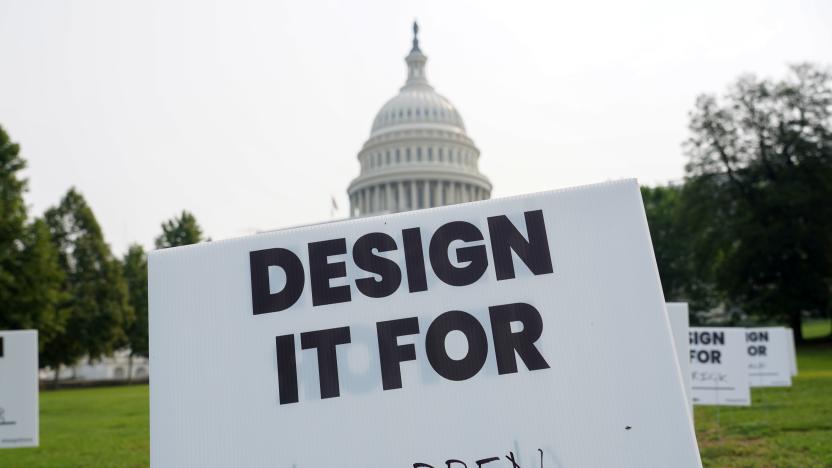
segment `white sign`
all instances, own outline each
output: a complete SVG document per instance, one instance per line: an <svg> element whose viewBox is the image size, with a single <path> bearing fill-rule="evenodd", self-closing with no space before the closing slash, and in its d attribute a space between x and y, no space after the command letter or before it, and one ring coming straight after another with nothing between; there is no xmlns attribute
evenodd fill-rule
<svg viewBox="0 0 832 468"><path fill-rule="evenodd" d="M0 448L27 447L37 446L39 442L39 398L38 375L38 338L36 330L24 330L20 331L0 331Z"/></svg>
<svg viewBox="0 0 832 468"><path fill-rule="evenodd" d="M151 464L160 467L342 467L383 468L607 466L701 466L674 352L638 185L632 180L574 189L291 229L244 238L157 251L150 255Z"/></svg>
<svg viewBox="0 0 832 468"><path fill-rule="evenodd" d="M692 397L695 405L751 405L748 371L748 360L745 348L745 328L691 327L689 336Z"/></svg>
<svg viewBox="0 0 832 468"><path fill-rule="evenodd" d="M790 328L786 328L787 332L786 336L788 341L788 346L790 366L790 373L792 377L798 376L798 367L796 353L796 347L794 337L794 331Z"/></svg>
<svg viewBox="0 0 832 468"><path fill-rule="evenodd" d="M687 303L667 303L666 307L670 323L674 344L686 395L691 408L691 422L693 411L693 401L691 393L690 347L689 344L689 308Z"/></svg>
<svg viewBox="0 0 832 468"><path fill-rule="evenodd" d="M746 348L748 355L748 362L749 382L752 387L774 387L791 386L791 365L789 353L788 333L785 328L777 327L769 327L765 328L746 328Z"/></svg>

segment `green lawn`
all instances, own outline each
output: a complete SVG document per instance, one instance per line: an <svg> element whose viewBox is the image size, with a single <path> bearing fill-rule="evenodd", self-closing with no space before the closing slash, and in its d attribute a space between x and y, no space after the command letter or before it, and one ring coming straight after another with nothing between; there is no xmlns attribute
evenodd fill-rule
<svg viewBox="0 0 832 468"><path fill-rule="evenodd" d="M747 408L729 407L695 407L695 422L700 449L705 467L832 467L832 344L805 346L798 351L798 362L799 374L790 388L772 388L752 389L752 406Z"/></svg>
<svg viewBox="0 0 832 468"><path fill-rule="evenodd" d="M149 465L149 443L148 386L138 386L50 391L40 392L40 416L41 420L40 447L36 448L6 449L0 450L0 467L6 468L67 467L145 467Z"/></svg>
<svg viewBox="0 0 832 468"><path fill-rule="evenodd" d="M803 347L798 353L800 373L791 388L753 389L753 406L747 408L711 407L697 407L695 411L697 434L705 467L805 467L832 466L832 344ZM148 386L134 386L41 392L41 447L33 449L0 449L0 467L143 467L149 464Z"/></svg>
<svg viewBox="0 0 832 468"><path fill-rule="evenodd" d="M805 321L802 325L802 328L805 339L817 339L827 337L832 333L832 320L828 319L817 319Z"/></svg>

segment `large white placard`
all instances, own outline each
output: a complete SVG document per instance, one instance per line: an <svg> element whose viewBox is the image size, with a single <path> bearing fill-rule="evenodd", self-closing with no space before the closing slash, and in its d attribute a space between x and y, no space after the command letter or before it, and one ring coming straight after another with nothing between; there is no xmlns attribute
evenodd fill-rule
<svg viewBox="0 0 832 468"><path fill-rule="evenodd" d="M667 303L666 306L677 356L684 385L685 393L691 407L691 421L693 412L692 414L693 399L691 393L690 347L689 344L689 307L687 303Z"/></svg>
<svg viewBox="0 0 832 468"><path fill-rule="evenodd" d="M788 340L788 346L790 366L790 373L792 377L798 376L798 367L796 353L796 347L794 337L794 331L790 328L786 328L787 332L786 336Z"/></svg>
<svg viewBox="0 0 832 468"><path fill-rule="evenodd" d="M588 466L701 466L670 333L638 185L632 180L560 191L291 229L244 238L153 252L149 260L151 371L151 464L160 467L337 467L388 468Z"/></svg>
<svg viewBox="0 0 832 468"><path fill-rule="evenodd" d="M39 398L38 375L38 336L36 330L21 330L19 331L0 331L0 448L32 447L39 445Z"/></svg>
<svg viewBox="0 0 832 468"><path fill-rule="evenodd" d="M776 387L791 386L791 362L789 350L788 332L785 328L779 327L746 328L746 349L748 356L749 383L751 387Z"/></svg>
<svg viewBox="0 0 832 468"><path fill-rule="evenodd" d="M689 340L692 396L695 405L736 405L743 406L751 404L748 370L748 361L745 345L745 328L709 327L691 327Z"/></svg>

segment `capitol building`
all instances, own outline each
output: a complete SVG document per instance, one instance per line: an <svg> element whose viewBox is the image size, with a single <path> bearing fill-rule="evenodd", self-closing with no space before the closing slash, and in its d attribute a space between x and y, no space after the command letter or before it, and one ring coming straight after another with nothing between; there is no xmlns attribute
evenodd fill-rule
<svg viewBox="0 0 832 468"><path fill-rule="evenodd" d="M427 57L419 48L418 25L414 23L412 48L405 59L408 71L406 82L399 92L380 109L373 122L370 135L358 154L360 173L349 185L350 215L354 217L412 210L486 199L490 198L492 186L487 177L480 173L478 167L480 152L466 132L461 115L448 99L436 92L427 79L426 72Z"/></svg>

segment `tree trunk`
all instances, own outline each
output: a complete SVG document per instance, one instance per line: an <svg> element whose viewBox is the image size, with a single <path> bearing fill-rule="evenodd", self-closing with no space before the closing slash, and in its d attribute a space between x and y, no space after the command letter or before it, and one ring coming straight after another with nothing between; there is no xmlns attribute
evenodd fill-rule
<svg viewBox="0 0 832 468"><path fill-rule="evenodd" d="M128 361L127 381L128 385L132 383L133 374L132 376L133 363L133 359L134 355L132 352L129 354Z"/></svg>
<svg viewBox="0 0 832 468"><path fill-rule="evenodd" d="M795 344L800 344L805 341L802 332L802 328L801 311L796 311L791 314L789 321L794 334Z"/></svg>
<svg viewBox="0 0 832 468"><path fill-rule="evenodd" d="M55 370L52 386L54 390L58 388L58 384L60 372L60 365L58 365Z"/></svg>

